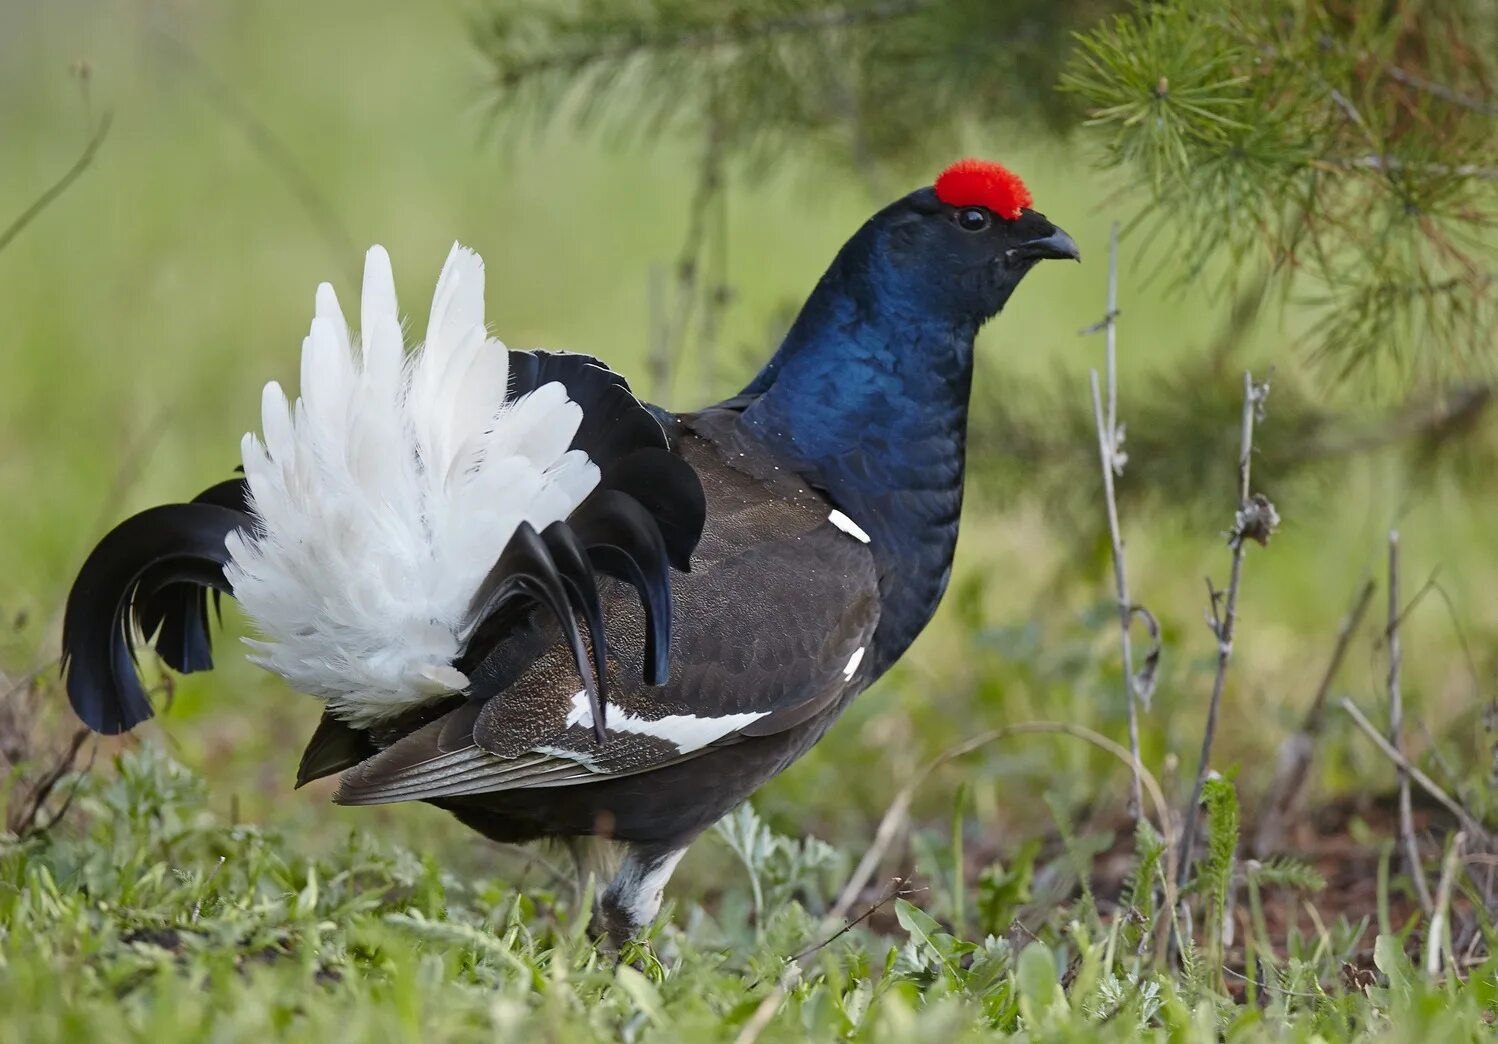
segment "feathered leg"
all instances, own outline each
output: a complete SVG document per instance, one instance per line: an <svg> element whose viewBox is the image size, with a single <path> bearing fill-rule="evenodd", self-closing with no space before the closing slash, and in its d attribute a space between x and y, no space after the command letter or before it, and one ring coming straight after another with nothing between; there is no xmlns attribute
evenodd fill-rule
<svg viewBox="0 0 1498 1044"><path fill-rule="evenodd" d="M558 839L572 860L574 876L575 901L581 905L587 892L590 879L598 883L595 888L605 881L610 880L619 867L619 860L615 843L603 838L587 836L574 836ZM595 892L592 899L589 928L589 936L596 939L602 934L601 892Z"/></svg>
<svg viewBox="0 0 1498 1044"><path fill-rule="evenodd" d="M600 927L610 946L617 952L655 919L661 907L664 887L686 850L685 844L678 847L662 844L639 845L630 844L619 870L603 893L598 910Z"/></svg>

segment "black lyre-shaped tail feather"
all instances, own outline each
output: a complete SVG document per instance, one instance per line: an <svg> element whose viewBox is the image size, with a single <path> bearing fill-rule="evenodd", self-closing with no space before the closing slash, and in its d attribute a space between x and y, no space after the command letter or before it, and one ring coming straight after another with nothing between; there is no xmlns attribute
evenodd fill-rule
<svg viewBox="0 0 1498 1044"><path fill-rule="evenodd" d="M592 654L592 664L601 699L606 683L604 623L602 605L592 571L589 566L588 553L566 522L555 522L541 532L540 539L549 553L552 565L565 586L572 610L584 619ZM593 709L601 722L601 706Z"/></svg>
<svg viewBox="0 0 1498 1044"><path fill-rule="evenodd" d="M603 489L589 497L568 520L578 539L587 548L590 559L598 570L634 585L639 594L646 614L644 673L646 682L653 685L664 684L667 675L671 620L671 603L667 555L663 536L652 515L633 497L619 490Z"/></svg>
<svg viewBox="0 0 1498 1044"><path fill-rule="evenodd" d="M211 670L213 665L208 602L210 591L217 611L223 588L217 584L205 586L189 581L181 581L163 586L154 596L140 598L137 616L141 632L147 636L156 635L154 646L159 656L174 671L185 674ZM241 477L221 482L200 493L191 503L216 505L249 515L249 484ZM143 592L154 589L143 576L140 586Z"/></svg>
<svg viewBox="0 0 1498 1044"><path fill-rule="evenodd" d="M606 715L605 620L593 573L610 575L635 587L645 612L644 678L649 685L663 684L667 678L671 631L670 568L686 571L706 519L705 495L695 470L672 450L667 433L653 413L632 394L626 381L590 356L563 353L512 351L510 355L510 394L517 397L553 381L561 382L584 416L571 448L584 450L600 469L599 486L565 521L553 523L540 534L523 525L492 570L470 609L471 628L458 669L471 671L484 661L533 605L541 604L556 618L572 650L592 711L596 736L602 743ZM585 647L579 617L587 633L591 657Z"/></svg>
<svg viewBox="0 0 1498 1044"><path fill-rule="evenodd" d="M569 597L569 585L565 582L546 543L529 523L522 522L476 593L467 612L474 629L465 644L465 649L491 649L506 637L517 618L533 603L544 607L558 621L569 644L591 706L599 743L603 741L603 707L596 659L591 661L576 623L578 604ZM459 669L469 666L473 659L465 652ZM597 649L599 633L590 636Z"/></svg>
<svg viewBox="0 0 1498 1044"><path fill-rule="evenodd" d="M687 571L705 521L705 495L694 469L676 453L660 420L632 394L626 381L591 357L566 353L510 352L510 397L559 381L584 414L571 448L583 450L600 469L599 486L570 516L539 533L527 524L518 529L473 598L459 669L469 673L488 658L538 605L560 624L591 704L596 734L602 742L606 711L606 630L596 573L614 577L636 588L646 615L643 678L652 685L666 680L671 633L670 568ZM255 527L246 480L238 478L211 487L189 503L152 508L121 523L91 552L70 592L64 623L63 648L69 698L80 718L93 730L110 734L127 731L153 712L136 670L135 632L143 634L168 666L184 674L212 668L209 601L230 590L222 572L229 556L224 542L231 531Z"/></svg>
<svg viewBox="0 0 1498 1044"><path fill-rule="evenodd" d="M94 731L113 735L131 729L153 713L137 671L134 637L136 626L149 640L154 636L157 652L176 670L188 672L212 666L207 624L207 593L228 590L221 567L229 560L225 540L232 531L251 527L252 517L211 494L223 487L215 487L194 503L165 505L142 512L117 525L88 556L69 594L63 628L63 662L69 699L80 719Z"/></svg>

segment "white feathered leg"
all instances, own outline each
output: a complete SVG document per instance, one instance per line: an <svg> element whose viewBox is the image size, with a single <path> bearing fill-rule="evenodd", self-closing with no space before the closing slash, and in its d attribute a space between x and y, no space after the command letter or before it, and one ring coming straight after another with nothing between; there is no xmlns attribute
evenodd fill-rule
<svg viewBox="0 0 1498 1044"><path fill-rule="evenodd" d="M657 845L630 845L618 871L604 892L598 907L599 926L609 946L616 952L653 922L661 908L664 889L674 870L686 851L686 847L674 848Z"/></svg>

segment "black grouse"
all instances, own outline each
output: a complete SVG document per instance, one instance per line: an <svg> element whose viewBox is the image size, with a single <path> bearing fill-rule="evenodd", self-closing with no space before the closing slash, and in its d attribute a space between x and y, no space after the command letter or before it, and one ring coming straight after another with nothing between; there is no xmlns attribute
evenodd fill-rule
<svg viewBox="0 0 1498 1044"><path fill-rule="evenodd" d="M498 842L603 836L623 845L623 862L600 900L601 926L617 946L655 918L671 870L697 835L812 747L851 700L903 654L931 617L949 580L963 492L965 436L975 336L1039 259L1079 257L1074 241L1035 210L1020 179L996 164L967 160L872 216L835 257L775 355L741 394L695 413L676 415L638 401L622 378L588 355L507 350L484 329L482 261L455 246L438 283L423 346L406 354L388 257L376 246L367 257L358 336L352 335L331 286L319 287L294 405L274 382L264 390L262 436L244 436L242 476L123 521L89 555L69 595L63 635L68 697L82 721L101 733L126 731L152 714L134 660L138 633L178 672L210 669L210 602L232 593L254 624L253 658L326 706L301 762L296 784L342 772L338 803L430 802Z"/></svg>

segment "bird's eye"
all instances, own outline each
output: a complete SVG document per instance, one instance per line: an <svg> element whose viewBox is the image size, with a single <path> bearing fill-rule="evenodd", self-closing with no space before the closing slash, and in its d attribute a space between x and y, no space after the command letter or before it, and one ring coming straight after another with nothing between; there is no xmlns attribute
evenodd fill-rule
<svg viewBox="0 0 1498 1044"><path fill-rule="evenodd" d="M991 222L991 215L987 209L975 207L961 209L955 212L955 220L961 229L972 232L980 231L988 227Z"/></svg>

